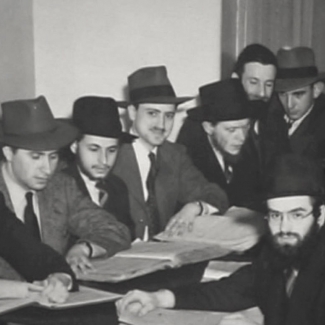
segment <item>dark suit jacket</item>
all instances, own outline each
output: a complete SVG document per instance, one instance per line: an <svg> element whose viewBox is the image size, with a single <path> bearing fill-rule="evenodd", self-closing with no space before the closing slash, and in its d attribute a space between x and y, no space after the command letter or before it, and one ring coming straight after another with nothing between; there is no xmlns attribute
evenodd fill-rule
<svg viewBox="0 0 325 325"><path fill-rule="evenodd" d="M284 118L284 110L279 100L274 100L271 105L269 117L267 123L267 136L276 147L276 151L275 154L280 154L286 152L292 152L317 158L324 159L325 157L325 95L321 94L315 101L314 107L310 113L289 138L287 128Z"/></svg>
<svg viewBox="0 0 325 325"><path fill-rule="evenodd" d="M238 163L233 165L233 176L231 182L227 183L225 175L208 139L207 135L204 130L200 122L194 121L188 118L182 128L177 141L182 144L187 148L187 152L195 165L203 174L208 181L216 183L227 193L230 205L243 206L255 209L259 207L261 189L258 163L258 157L253 155L246 149Z"/></svg>
<svg viewBox="0 0 325 325"><path fill-rule="evenodd" d="M125 184L120 178L110 172L107 177L101 182L101 188L108 193L108 198L103 207L107 211L116 217L117 220L127 226L130 232L133 240L134 238L134 224L131 218L130 213L130 209L127 186ZM86 195L90 197L89 193L85 184L78 170L76 163L70 163L63 171L74 178L80 190Z"/></svg>
<svg viewBox="0 0 325 325"><path fill-rule="evenodd" d="M283 269L275 269L270 262L270 251L265 247L255 262L251 265L243 267L229 277L221 280L182 288L174 290L176 297L176 308L181 309L190 309L222 311L232 312L252 307L257 305L264 314L266 325L325 325L325 234L324 227L321 231L319 241L313 252L303 264L300 269L290 298L287 297L285 290L285 278Z"/></svg>
<svg viewBox="0 0 325 325"><path fill-rule="evenodd" d="M117 221L115 217L95 204L79 190L74 179L62 172L56 172L47 185L45 189L38 191L38 199L41 223L42 241L50 246L60 253L65 255L70 247L75 243L77 239L86 240L94 243L106 249L109 256L114 254L118 251L128 248L130 244L130 235L128 229L124 225ZM0 191L3 193L7 207L14 212L14 210L9 193L1 172L0 173ZM0 259L0 275L5 278L17 278L17 274L14 274L14 270L8 269L8 265L4 265L4 261Z"/></svg>
<svg viewBox="0 0 325 325"><path fill-rule="evenodd" d="M160 232L164 229L171 217L176 213L178 208L189 202L201 200L218 207L221 213L227 209L228 205L228 201L224 192L217 185L208 182L192 163L190 159L187 155L183 146L166 141L158 148L157 161L159 169L155 184L155 188L159 213ZM132 144L123 144L112 172L123 180L128 188L131 211L131 216L135 224L135 230L136 236L142 238L144 233L145 226L149 224L148 218L148 213L144 197L139 169L134 150Z"/></svg>
<svg viewBox="0 0 325 325"><path fill-rule="evenodd" d="M0 221L1 225L0 230L0 256L12 265L28 281L42 280L52 273L61 272L71 275L72 279L74 279L73 273L62 256L46 245L41 243L26 232L24 224L15 217L10 210L6 207L2 193L0 193Z"/></svg>

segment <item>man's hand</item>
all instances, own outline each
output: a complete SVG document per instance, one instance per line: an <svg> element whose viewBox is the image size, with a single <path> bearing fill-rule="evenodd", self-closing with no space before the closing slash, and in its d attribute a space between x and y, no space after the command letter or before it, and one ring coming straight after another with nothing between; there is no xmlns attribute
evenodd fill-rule
<svg viewBox="0 0 325 325"><path fill-rule="evenodd" d="M175 215L174 215L167 225L165 230L168 235L171 236L179 236L187 232L191 232L193 228L193 224L196 217L200 215L202 211L201 205L196 202L192 202L187 204Z"/></svg>
<svg viewBox="0 0 325 325"><path fill-rule="evenodd" d="M71 268L74 272L77 275L81 273L87 273L87 271L94 268L89 259L89 250L86 244L84 243L78 243L71 247L67 254L66 255L66 259Z"/></svg>
<svg viewBox="0 0 325 325"><path fill-rule="evenodd" d="M175 305L175 299L174 295L171 291L167 290L158 290L160 291L150 293L138 290L134 290L127 293L123 298L116 302L116 306L118 314L120 315L126 312L132 313L139 316L142 316L153 310L157 308L173 308Z"/></svg>
<svg viewBox="0 0 325 325"><path fill-rule="evenodd" d="M41 292L41 298L48 302L59 303L64 303L67 299L69 295L69 290L72 285L71 281L72 281L70 275L62 273L55 273L48 276L45 280L41 281L35 281L34 284L43 288Z"/></svg>

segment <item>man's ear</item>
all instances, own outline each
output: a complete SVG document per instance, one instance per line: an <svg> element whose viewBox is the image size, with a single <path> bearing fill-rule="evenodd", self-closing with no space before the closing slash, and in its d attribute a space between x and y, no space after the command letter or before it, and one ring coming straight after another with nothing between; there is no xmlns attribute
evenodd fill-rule
<svg viewBox="0 0 325 325"><path fill-rule="evenodd" d="M134 105L130 104L127 108L129 117L132 122L134 121L136 117L137 111L136 107Z"/></svg>
<svg viewBox="0 0 325 325"><path fill-rule="evenodd" d="M6 161L10 161L8 162L12 161L12 158L14 153L11 147L7 146L4 146L2 149L3 154L5 157Z"/></svg>
<svg viewBox="0 0 325 325"><path fill-rule="evenodd" d="M318 223L319 227L322 227L324 225L325 219L325 206L323 205L321 205L320 208L320 215L317 220L317 225Z"/></svg>
<svg viewBox="0 0 325 325"><path fill-rule="evenodd" d="M313 86L313 97L314 99L318 98L323 91L325 86L324 82L320 81L318 82L316 82Z"/></svg>
<svg viewBox="0 0 325 325"><path fill-rule="evenodd" d="M214 128L213 124L212 123L208 121L204 121L203 123L202 121L202 126L204 130L208 135L212 135Z"/></svg>
<svg viewBox="0 0 325 325"><path fill-rule="evenodd" d="M70 145L70 149L72 153L76 154L77 153L77 149L78 145L77 141L75 141Z"/></svg>
<svg viewBox="0 0 325 325"><path fill-rule="evenodd" d="M231 77L232 78L239 79L240 77L239 76L236 72L232 72Z"/></svg>

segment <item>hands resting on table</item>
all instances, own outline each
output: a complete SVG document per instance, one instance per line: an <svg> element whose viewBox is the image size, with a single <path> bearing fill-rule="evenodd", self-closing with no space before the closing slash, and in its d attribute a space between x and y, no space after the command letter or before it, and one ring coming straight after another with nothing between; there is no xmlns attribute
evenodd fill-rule
<svg viewBox="0 0 325 325"><path fill-rule="evenodd" d="M125 312L132 313L138 316L144 316L149 312L157 308L173 308L175 305L175 296L171 291L167 290L161 290L154 292L146 292L138 290L134 290L129 292L122 298L116 302L116 306L118 315L120 315ZM226 315L221 321L218 325L254 325L259 324L249 319L244 315L240 313L233 313L235 314Z"/></svg>
<svg viewBox="0 0 325 325"><path fill-rule="evenodd" d="M72 280L70 276L66 274L62 273L54 273L50 275L43 281L36 281L32 283L18 281L4 280L0 280L0 298L26 298L35 293L40 293L40 299L44 300L48 302L58 303L62 303L66 301L68 297L70 289L72 285Z"/></svg>

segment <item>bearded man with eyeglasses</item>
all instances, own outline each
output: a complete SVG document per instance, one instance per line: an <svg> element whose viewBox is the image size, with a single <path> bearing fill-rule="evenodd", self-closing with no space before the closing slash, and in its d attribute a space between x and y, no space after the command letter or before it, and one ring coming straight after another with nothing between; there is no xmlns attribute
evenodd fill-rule
<svg viewBox="0 0 325 325"><path fill-rule="evenodd" d="M135 313L143 314L157 307L165 308L192 309L234 312L256 306L262 311L266 325L320 325L325 324L325 231L324 189L323 171L317 162L305 157L290 154L277 158L267 175L265 184L266 216L269 231L265 238L258 256L251 265L244 266L229 277L217 281L202 283L173 290L162 290L151 293L133 291L117 302L118 312L128 310ZM232 318L231 323L225 321L220 324L255 324L248 320L240 318L237 323Z"/></svg>

